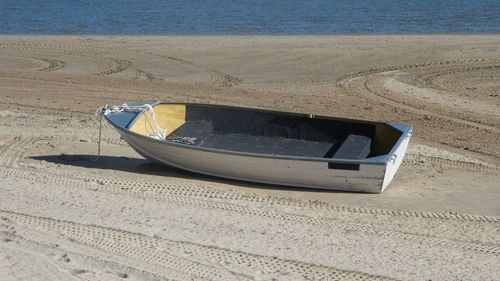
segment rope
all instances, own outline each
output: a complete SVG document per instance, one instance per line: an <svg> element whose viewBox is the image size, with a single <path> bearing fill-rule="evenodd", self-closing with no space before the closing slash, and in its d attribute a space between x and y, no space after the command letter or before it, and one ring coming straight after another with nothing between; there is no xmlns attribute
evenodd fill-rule
<svg viewBox="0 0 500 281"><path fill-rule="evenodd" d="M101 152L101 142L102 122L103 116L104 115L100 114L99 123L99 129L98 146L98 154L96 160L99 159Z"/></svg>
<svg viewBox="0 0 500 281"><path fill-rule="evenodd" d="M157 139L166 139L166 129L160 127L157 122L153 108L150 104L146 104L138 106L132 106L125 104L119 105L121 106L115 105L111 106L107 105L101 107L96 111L96 115L98 114L107 115L111 113L128 112L132 112L136 113L140 112L144 114L145 118L145 125L147 136ZM151 121L146 113L149 110L151 117L154 127L151 122ZM149 128L153 131L149 131L148 127Z"/></svg>
<svg viewBox="0 0 500 281"><path fill-rule="evenodd" d="M98 144L98 148L97 155L95 158L87 157L89 156L84 156L82 157L93 162L95 162L100 158L101 152L101 141L102 123L102 117L103 115L99 113L100 109L98 109L95 114L100 116L99 121L99 131Z"/></svg>
<svg viewBox="0 0 500 281"><path fill-rule="evenodd" d="M157 139L163 140L166 138L166 134L167 130L159 126L156 120L155 114L153 108L150 104L146 104L138 106L132 106L125 104L120 105L111 105L113 106L106 105L102 106L96 110L95 115L100 116L99 123L99 132L98 147L97 158L91 161L96 161L99 159L101 152L101 141L102 123L102 119L103 115L107 115L111 113L128 112L132 112L137 113L141 112L145 117L145 125L147 136ZM154 127L149 119L148 114L145 113L149 110L151 117ZM148 130L151 129L151 131Z"/></svg>

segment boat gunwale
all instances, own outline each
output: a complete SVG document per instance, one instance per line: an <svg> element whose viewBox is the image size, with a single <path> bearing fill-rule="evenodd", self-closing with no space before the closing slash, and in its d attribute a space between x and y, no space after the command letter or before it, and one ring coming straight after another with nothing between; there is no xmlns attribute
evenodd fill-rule
<svg viewBox="0 0 500 281"><path fill-rule="evenodd" d="M143 103L155 106L161 104L173 104L196 105L222 107L238 109L242 109L298 115L308 117L316 117L351 122L351 121L373 124L385 124L402 133L398 140L393 146L389 153L371 158L378 158L373 160L369 158L356 160L350 159L315 157L276 155L258 153L246 152L196 146L176 142L168 140L162 140L150 137L131 131L130 128L139 118L143 113L139 112L126 126L126 128L119 126L109 119L107 115L103 115L109 123L120 131L142 138L146 140L188 149L198 150L210 152L244 156L262 158L268 158L290 160L312 161L330 163L361 164L376 165L387 164L391 159L397 149L406 138L412 136L412 132L413 126L406 124L381 121L374 121L355 118L351 118L323 115L310 114L306 113L271 109L255 107L208 103L176 102L169 102L153 101L149 103ZM404 126L404 130L393 125Z"/></svg>

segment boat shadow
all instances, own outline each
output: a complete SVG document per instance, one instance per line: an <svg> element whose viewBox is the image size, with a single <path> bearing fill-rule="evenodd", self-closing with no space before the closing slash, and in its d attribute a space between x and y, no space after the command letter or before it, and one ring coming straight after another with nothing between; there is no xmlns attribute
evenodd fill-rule
<svg viewBox="0 0 500 281"><path fill-rule="evenodd" d="M350 192L310 188L290 187L286 186L251 182L248 181L229 179L196 173L181 169L172 166L160 165L145 159L113 156L101 156L97 159L96 155L78 154L61 154L59 155L50 155L30 156L29 158L34 160L43 161L60 165L88 168L111 170L148 175L172 177L197 180L233 185L245 188L262 189L285 191L317 192L340 193L348 193Z"/></svg>

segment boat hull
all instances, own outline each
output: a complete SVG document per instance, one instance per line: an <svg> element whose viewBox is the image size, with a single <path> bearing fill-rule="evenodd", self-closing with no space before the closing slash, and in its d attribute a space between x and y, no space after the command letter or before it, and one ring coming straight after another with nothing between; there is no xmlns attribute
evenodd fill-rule
<svg viewBox="0 0 500 281"><path fill-rule="evenodd" d="M103 115L120 133L123 139L129 143L131 147L144 157L154 162L212 176L270 184L322 189L377 193L381 193L393 179L404 158L412 132L412 126L404 124L359 120L299 113L209 104L162 103L156 102L151 104L135 104L140 107L145 105L149 106L149 110L137 112L124 105L125 110L118 110L114 107L103 107ZM167 128L169 134L165 136L151 135L150 127ZM151 126L151 107L154 107L155 115L160 125Z"/></svg>
<svg viewBox="0 0 500 281"><path fill-rule="evenodd" d="M165 143L152 139L121 130L121 135L131 146L135 150L144 157L156 163L168 165L198 173L214 176L270 184L334 190L357 191L373 193L381 193L385 187L384 181L388 163L359 164L359 170L330 169L328 162L322 161L291 159L254 156L203 150ZM398 169L394 166L393 171ZM387 179L387 184L391 181Z"/></svg>

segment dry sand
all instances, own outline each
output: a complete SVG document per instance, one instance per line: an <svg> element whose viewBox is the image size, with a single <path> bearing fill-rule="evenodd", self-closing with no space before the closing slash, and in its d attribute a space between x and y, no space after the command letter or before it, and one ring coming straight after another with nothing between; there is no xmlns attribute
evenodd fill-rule
<svg viewBox="0 0 500 281"><path fill-rule="evenodd" d="M500 275L500 35L439 35L417 36L394 35L390 36L0 36L0 280L201 280L296 280L311 279L494 280ZM152 100L214 102L407 123L414 125L414 133L407 156L394 181L384 193L379 195L297 189L213 178L151 164L133 151L108 124L103 127L103 157L93 163L97 147L98 123L93 111L102 105Z"/></svg>

